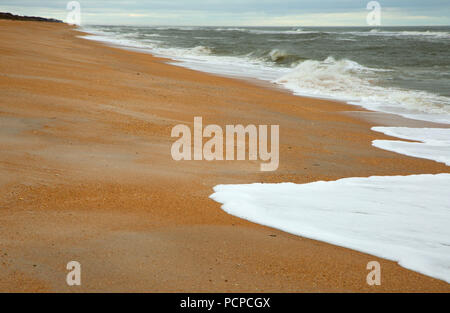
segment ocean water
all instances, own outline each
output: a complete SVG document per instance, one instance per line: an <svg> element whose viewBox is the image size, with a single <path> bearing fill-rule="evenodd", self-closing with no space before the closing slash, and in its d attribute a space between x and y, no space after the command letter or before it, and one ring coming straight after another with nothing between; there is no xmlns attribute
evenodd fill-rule
<svg viewBox="0 0 450 313"><path fill-rule="evenodd" d="M281 85L300 95L342 100L374 110L392 113L422 120L450 123L450 27L293 27L142 27L120 26L88 26L83 29L93 34L85 38L103 41L130 48L140 49L161 56L168 57L181 62L176 64L194 69L218 74L261 79Z"/></svg>

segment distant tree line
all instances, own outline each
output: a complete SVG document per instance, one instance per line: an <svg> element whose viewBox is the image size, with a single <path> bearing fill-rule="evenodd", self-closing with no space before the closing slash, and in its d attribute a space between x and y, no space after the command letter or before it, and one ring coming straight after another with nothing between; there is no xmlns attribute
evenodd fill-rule
<svg viewBox="0 0 450 313"><path fill-rule="evenodd" d="M4 12L0 12L0 19L14 20L27 21L32 21L49 22L62 23L62 21L60 20L48 18L29 16L22 16L16 15L9 13Z"/></svg>

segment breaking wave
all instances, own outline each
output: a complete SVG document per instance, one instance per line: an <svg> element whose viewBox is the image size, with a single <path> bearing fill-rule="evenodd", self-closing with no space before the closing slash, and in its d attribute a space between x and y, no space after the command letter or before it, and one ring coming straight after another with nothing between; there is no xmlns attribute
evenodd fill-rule
<svg viewBox="0 0 450 313"><path fill-rule="evenodd" d="M347 59L337 60L330 56L323 61L307 60L302 62L290 72L273 81L282 85L297 94L338 99L363 106L367 108L413 117L420 119L427 119L419 116L423 113L437 115L440 122L450 122L450 99L423 91L409 90L391 87L384 87L377 84L378 80L377 73L390 70L369 68Z"/></svg>
<svg viewBox="0 0 450 313"><path fill-rule="evenodd" d="M269 54L271 60L275 62L281 60L285 59L288 55L285 51L277 49L273 49Z"/></svg>

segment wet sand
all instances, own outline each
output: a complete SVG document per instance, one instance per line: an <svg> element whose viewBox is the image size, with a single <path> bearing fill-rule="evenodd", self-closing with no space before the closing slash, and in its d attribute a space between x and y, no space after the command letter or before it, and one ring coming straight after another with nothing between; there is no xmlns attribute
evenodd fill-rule
<svg viewBox="0 0 450 313"><path fill-rule="evenodd" d="M260 86L247 81L219 77L165 64L165 60L141 53L123 50L78 38L80 34L67 25L32 22L0 21L0 249L0 291L85 292L113 291L178 292L450 292L450 284L405 269L392 262L340 247L288 234L227 215L217 203L208 198L216 184L262 182L292 182L301 183L355 176L420 174L450 172L448 166L431 161L407 157L371 147L371 141L390 137L370 131L370 126L384 126L350 112L364 110L341 103L293 96L286 92ZM173 161L169 150L175 139L170 137L172 127L180 123L192 126L194 116L203 116L203 124L280 124L280 166L276 172L259 172L259 161ZM82 269L82 286L70 287L66 285L66 264L72 260L80 261ZM367 263L373 260L381 262L382 286L371 287L366 284Z"/></svg>

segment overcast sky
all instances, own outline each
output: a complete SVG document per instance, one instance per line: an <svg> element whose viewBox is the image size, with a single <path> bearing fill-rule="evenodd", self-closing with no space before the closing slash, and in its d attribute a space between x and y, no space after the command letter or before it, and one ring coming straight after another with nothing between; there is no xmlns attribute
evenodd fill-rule
<svg viewBox="0 0 450 313"><path fill-rule="evenodd" d="M367 13L366 5L370 1L351 0L202 0L80 0L82 24L101 24L150 25L182 25L265 26L365 26ZM385 0L379 2L381 6L381 26L410 25L450 25L450 0ZM67 15L66 6L69 1L59 0L0 0L0 10L22 15L31 15L49 17L65 20Z"/></svg>

